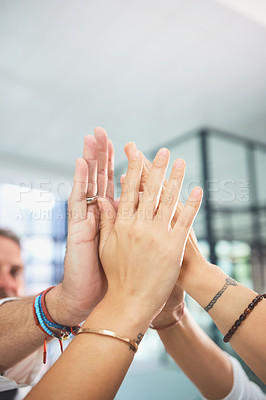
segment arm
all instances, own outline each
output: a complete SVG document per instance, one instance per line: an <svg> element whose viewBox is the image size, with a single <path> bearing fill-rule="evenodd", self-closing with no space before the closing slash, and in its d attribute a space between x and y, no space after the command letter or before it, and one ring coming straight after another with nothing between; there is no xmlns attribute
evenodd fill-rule
<svg viewBox="0 0 266 400"><path fill-rule="evenodd" d="M20 299L6 302L0 306L0 327L1 331L0 340L0 374L35 351L43 344L44 340L47 336L36 326L33 315L33 307L34 295ZM62 304L62 296L64 296L61 284L51 290L49 301L47 298L47 306L52 315L58 315L57 323L64 325L72 326L72 322L76 322L76 315L72 314L70 309Z"/></svg>
<svg viewBox="0 0 266 400"><path fill-rule="evenodd" d="M123 187L117 214L108 201L101 199L99 205L101 212L101 237L99 249L102 264L108 280L108 290L105 297L89 316L82 328L101 329L108 329L135 340L141 340L151 321L158 313L169 296L180 270L184 246L188 233L200 205L202 193L200 189L193 191L182 213L182 222L178 221L172 231L168 229L177 200L184 172L184 162L181 167L176 164L172 172L163 202L154 217L156 205L169 157L168 151L156 156L146 190L138 204L138 195L142 161L138 154L133 154L129 164L128 171ZM66 351L28 396L28 399L41 399L58 397L66 399L78 398L82 400L89 397L98 400L113 399L133 358L133 354L128 345L115 339L93 334L80 334L72 342ZM158 288L155 298L153 291Z"/></svg>
<svg viewBox="0 0 266 400"><path fill-rule="evenodd" d="M184 314L181 320L177 325L173 325L166 329L160 329L174 323L180 316L180 307L178 307L183 298L183 290L176 286L162 312L156 318L153 322L153 326L158 329L158 333L167 351L187 376L198 388L204 397L210 400L221 399L227 396L230 392L233 386L233 371L231 362L229 358L205 333L194 320L186 307Z"/></svg>
<svg viewBox="0 0 266 400"><path fill-rule="evenodd" d="M223 287L228 277L218 266L208 263L200 253L195 240L190 233L187 242L183 263L178 282L181 287L189 294L190 294L204 309ZM230 343L236 351L250 367L265 383L266 381L266 350L266 337L265 333L266 321L266 299L264 299L254 309L232 337ZM238 283L235 285L230 285L215 302L213 306L208 312L220 331L225 335L228 331L254 298L258 294ZM142 185L144 188L150 172L150 162L143 156L145 166L142 173ZM132 152L136 150L135 143L130 143L124 148L128 158ZM178 218L183 205L179 202L172 224Z"/></svg>
<svg viewBox="0 0 266 400"><path fill-rule="evenodd" d="M266 320L266 301L264 298L247 317L232 337L230 343L239 355L262 380L266 383L266 350L266 338L265 334ZM202 307L206 307L210 302L223 287L228 277L223 273L219 267L210 264L201 256L196 253L185 267L180 278L180 284ZM257 293L238 283L236 286L230 285L227 288L217 300L209 311L210 316L224 336L248 306L252 300L256 297Z"/></svg>
<svg viewBox="0 0 266 400"><path fill-rule="evenodd" d="M127 344L111 338L98 335L88 334L81 334L76 336L63 354L38 384L32 390L26 399L30 400L33 399L44 400L48 398L59 398L69 399L78 398L81 400L90 398L96 400L113 399L133 359L134 354ZM134 303L134 308L132 303L127 303L123 297L120 302L112 298L110 301L106 298L95 308L88 318L83 327L108 329L121 334L129 338L136 339L140 333L144 334L148 326L147 318L140 315L140 304Z"/></svg>
<svg viewBox="0 0 266 400"><path fill-rule="evenodd" d="M1 331L0 340L0 373L2 373L9 368L32 353L43 344L45 336L35 324L33 316L33 303L34 297L28 297L20 300L17 300L6 302L0 306L0 327Z"/></svg>
<svg viewBox="0 0 266 400"><path fill-rule="evenodd" d="M63 282L49 292L46 297L47 307L54 320L61 325L73 326L85 320L91 310L105 294L107 282L98 257L98 246L99 236L97 206L92 206L88 215L86 197L95 195L99 185L99 195L108 197L112 202L113 190L113 145L108 139L105 131L101 128L96 128L94 137L90 135L85 136L83 158L77 161L78 165L73 187L69 202L69 224L66 255ZM30 297L10 302L4 303L0 308L0 373L9 368L30 354L42 345L46 336L35 324L33 316L33 297Z"/></svg>

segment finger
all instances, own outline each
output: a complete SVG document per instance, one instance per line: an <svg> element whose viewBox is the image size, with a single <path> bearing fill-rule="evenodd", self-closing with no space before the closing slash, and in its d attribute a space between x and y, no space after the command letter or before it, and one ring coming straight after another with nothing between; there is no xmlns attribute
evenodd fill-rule
<svg viewBox="0 0 266 400"><path fill-rule="evenodd" d="M114 226L116 215L116 213L113 207L110 202L106 199L102 198L98 198L98 204L100 211L100 242L99 247L100 255L101 255L104 245L112 231Z"/></svg>
<svg viewBox="0 0 266 400"><path fill-rule="evenodd" d="M199 210L201 204L203 193L202 189L199 187L195 187L192 191L184 207L184 208L180 214L178 219L174 227L173 231L175 235L182 239L186 240L191 228L195 218Z"/></svg>
<svg viewBox="0 0 266 400"><path fill-rule="evenodd" d="M150 171L152 167L152 164L146 157L142 152L143 162L144 160L141 179L140 187L140 191L142 192L147 181L149 176ZM178 219L179 216L184 207L181 201L179 199L175 214L174 215L172 221L172 227L173 227ZM131 151L132 151L132 146L133 144L136 150L136 146L135 143L131 142L132 143L128 143L125 147L125 152L128 158L129 159ZM192 240L196 243L197 243L197 239L195 233L193 229L192 228L190 232L191 240ZM163 194L167 184L167 180L165 178L162 189Z"/></svg>
<svg viewBox="0 0 266 400"><path fill-rule="evenodd" d="M150 173L152 167L152 163L148 160L144 154L142 152L142 156L144 161L144 165L143 169L144 171L142 176L143 184L144 186L146 182ZM162 194L165 189L167 184L167 179L164 179L162 190Z"/></svg>
<svg viewBox="0 0 266 400"><path fill-rule="evenodd" d="M179 199L175 213L173 216L171 223L172 229L176 223L178 219L180 214L184 208L184 206L183 204ZM198 242L196 235L192 227L189 234L190 238L190 239L196 246Z"/></svg>
<svg viewBox="0 0 266 400"><path fill-rule="evenodd" d="M91 135L86 135L84 139L83 158L86 162L88 166L88 180L87 197L92 197L96 195L97 193L97 143L95 138Z"/></svg>
<svg viewBox="0 0 266 400"><path fill-rule="evenodd" d="M116 198L118 199L115 199L113 204L114 206L114 208L116 212L117 213L119 205L120 199L121 198Z"/></svg>
<svg viewBox="0 0 266 400"><path fill-rule="evenodd" d="M114 174L114 148L112 143L111 140L108 139L108 175L107 173L108 180L107 184L106 197L109 201L113 202L114 200L114 180L113 182Z"/></svg>
<svg viewBox="0 0 266 400"><path fill-rule="evenodd" d="M127 172L123 183L122 188L118 210L118 214L121 216L130 216L134 214L138 201L138 196L141 174L143 164L141 155L139 151L131 153L131 158L129 162Z"/></svg>
<svg viewBox="0 0 266 400"><path fill-rule="evenodd" d="M163 193L161 197L159 206L156 217L157 220L162 220L167 226L169 228L177 207L180 193L184 177L185 169L185 162L181 159L177 159L174 163L171 173L170 178Z"/></svg>
<svg viewBox="0 0 266 400"><path fill-rule="evenodd" d="M140 184L140 191L143 191L145 185L148 179L150 170L151 168L151 164L142 153L141 153L144 162L142 172ZM133 142L131 142L126 144L124 150L129 161L131 156L131 155L133 152L138 150L136 144ZM149 165L150 163L150 167Z"/></svg>
<svg viewBox="0 0 266 400"><path fill-rule="evenodd" d="M78 158L76 161L76 165L73 186L71 194L68 203L68 209L69 223L82 221L86 219L87 215L87 204L86 199L88 176L88 168L86 163L84 159Z"/></svg>
<svg viewBox="0 0 266 400"><path fill-rule="evenodd" d="M108 138L106 132L103 128L100 127L96 127L98 128L95 128L95 138L97 142L98 157L97 174L97 192L98 196L103 197L105 197L106 193L108 178L107 174L108 166Z"/></svg>
<svg viewBox="0 0 266 400"><path fill-rule="evenodd" d="M123 175L121 175L120 179L121 187L125 181L125 179L126 175L124 173ZM136 209L137 207L142 195L142 192L139 191L138 196L138 201L136 205ZM119 204L120 199L119 197L117 205L118 204ZM117 202L117 200L114 201Z"/></svg>
<svg viewBox="0 0 266 400"><path fill-rule="evenodd" d="M152 168L147 181L144 187L143 194L141 199L139 203L139 209L141 213L144 209L148 214L146 215L153 215L154 212L158 204L158 202L161 192L162 187L165 177L167 167L169 160L169 150L165 148L161 148L155 157L154 162L153 160Z"/></svg>

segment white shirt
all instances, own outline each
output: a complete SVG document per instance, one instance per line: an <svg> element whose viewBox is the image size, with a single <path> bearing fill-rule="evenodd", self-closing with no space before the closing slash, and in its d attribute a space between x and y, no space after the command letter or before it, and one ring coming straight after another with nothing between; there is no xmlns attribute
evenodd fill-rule
<svg viewBox="0 0 266 400"><path fill-rule="evenodd" d="M233 368L234 380L233 387L231 391L223 400L266 400L266 395L260 388L260 387L253 382L249 380L241 365L238 360L232 357L227 354L231 361ZM208 399L203 398L206 400Z"/></svg>

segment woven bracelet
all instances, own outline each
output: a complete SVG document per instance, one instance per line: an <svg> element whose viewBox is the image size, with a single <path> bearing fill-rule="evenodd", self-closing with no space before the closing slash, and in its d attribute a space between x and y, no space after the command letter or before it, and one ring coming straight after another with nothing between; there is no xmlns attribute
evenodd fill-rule
<svg viewBox="0 0 266 400"><path fill-rule="evenodd" d="M266 298L266 292L265 294L259 295L256 296L240 316L238 320L237 319L231 328L224 337L223 340L225 343L229 342L229 341L241 324L246 318L254 308L257 304L265 298Z"/></svg>
<svg viewBox="0 0 266 400"><path fill-rule="evenodd" d="M45 301L45 294L54 287L51 287L36 296L33 302L33 313L36 326L38 326L41 331L47 335L44 340L43 355L43 363L46 364L47 352L47 340L50 336L58 339L60 345L61 353L63 353L63 346L62 341L68 338L72 332L73 335L75 335L80 327L79 325L74 327L69 327L57 324L52 318L47 309ZM56 333L51 330L51 327L56 329L61 332Z"/></svg>

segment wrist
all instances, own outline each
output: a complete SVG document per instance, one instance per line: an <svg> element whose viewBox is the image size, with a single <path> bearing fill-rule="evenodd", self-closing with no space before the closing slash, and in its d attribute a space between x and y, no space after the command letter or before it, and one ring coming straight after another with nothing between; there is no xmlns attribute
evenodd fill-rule
<svg viewBox="0 0 266 400"><path fill-rule="evenodd" d="M76 326L86 318L86 316L82 315L73 308L66 298L61 283L60 284L51 289L46 295L46 298L45 298L48 311L54 321L58 324L71 327L72 326Z"/></svg>
<svg viewBox="0 0 266 400"><path fill-rule="evenodd" d="M180 284L183 288L190 296L196 300L198 304L204 308L208 305L213 298L221 289L224 285L228 276L216 265L210 263L205 259L202 256L197 259L195 263L189 265L188 274L186 270L185 273L182 277ZM215 306L215 310L218 310L220 306L229 295L230 298L231 291L233 286L229 286L225 293L223 294L222 299L222 303L219 298ZM242 285L238 284L237 285L234 290L240 291ZM250 294L251 298L253 293L251 290L252 294ZM250 291L247 289L246 287L246 291Z"/></svg>
<svg viewBox="0 0 266 400"><path fill-rule="evenodd" d="M173 309L163 310L155 319L150 326L152 329L159 330L165 329L169 327L177 325L182 320L185 310L185 301L183 300L178 306Z"/></svg>
<svg viewBox="0 0 266 400"><path fill-rule="evenodd" d="M150 319L143 315L136 303L124 298L110 295L111 294L107 294L100 303L99 303L88 317L83 325L84 328L96 329L101 330L105 329L113 331L118 334L126 336L134 340L140 335L144 335L148 328L149 327Z"/></svg>
<svg viewBox="0 0 266 400"><path fill-rule="evenodd" d="M133 318L137 318L140 323L146 322L149 325L154 318L160 313L162 309L161 307L155 308L153 298L151 295L147 296L146 294L143 296L133 294L131 295L126 292L122 293L121 291L113 290L108 290L104 298L104 301L109 304L112 304L118 310L126 311L131 314Z"/></svg>
<svg viewBox="0 0 266 400"><path fill-rule="evenodd" d="M179 278L178 283L182 288L202 306L203 306L212 294L216 287L219 287L224 280L226 275L219 267L208 262L201 254L197 254L190 258L189 262L186 265L182 266Z"/></svg>
<svg viewBox="0 0 266 400"><path fill-rule="evenodd" d="M148 310L148 307L143 306L143 302L133 296L132 297L127 295L110 293L109 290L98 306L97 305L98 309L110 310L115 318L124 319L127 321L131 320L133 324L140 326L147 327L147 329L152 319L150 310Z"/></svg>

